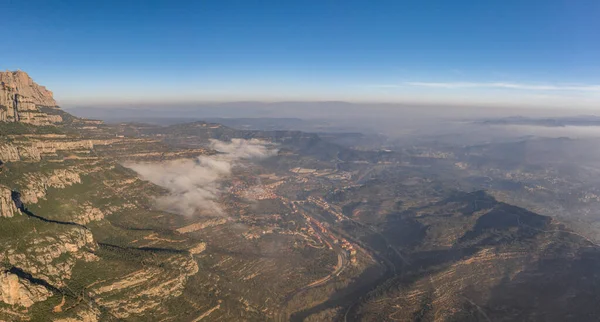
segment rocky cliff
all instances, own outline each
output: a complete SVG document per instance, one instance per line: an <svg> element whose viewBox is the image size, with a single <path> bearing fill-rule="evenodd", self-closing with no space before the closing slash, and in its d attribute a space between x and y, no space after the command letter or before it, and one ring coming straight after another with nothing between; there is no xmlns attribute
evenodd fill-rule
<svg viewBox="0 0 600 322"><path fill-rule="evenodd" d="M0 321L30 320L37 321L101 321L126 318L148 320L155 319L141 317L159 312L163 315L173 315L163 308L166 301L176 301L183 296L188 283L199 271L197 260L207 245L181 237L176 233L133 228L129 230L128 225L140 226L152 216L174 219L178 216L152 210L152 199L162 190L137 178L135 174L119 165L124 160L149 160L191 157L207 153L206 149L174 148L149 135L144 137L121 133L99 121L80 119L60 110L49 91L38 85L24 72L0 72ZM131 222L116 222L131 215L135 214Z"/></svg>
<svg viewBox="0 0 600 322"><path fill-rule="evenodd" d="M26 280L20 278L15 274L8 272L0 272L0 300L5 303L11 305L20 305L24 307L29 307L35 303L45 300L50 296L51 292L42 286L36 285Z"/></svg>
<svg viewBox="0 0 600 322"><path fill-rule="evenodd" d="M57 106L56 102L53 97L53 93L45 88L44 86L41 86L34 82L28 74L22 71L16 71L12 72L8 71L6 72L0 72L0 81L3 87L9 87L22 96L30 98L35 105L42 106Z"/></svg>
<svg viewBox="0 0 600 322"><path fill-rule="evenodd" d="M56 108L57 104L53 97L52 92L34 82L27 73L21 71L7 72L0 72L0 121L5 122L19 122L37 125L46 125L61 122L62 118L58 115L52 115L41 111L38 107L52 107Z"/></svg>
<svg viewBox="0 0 600 322"><path fill-rule="evenodd" d="M0 185L0 217L4 217L9 218L14 216L14 215L19 213L19 210L16 208L12 199L12 193L10 189L6 186Z"/></svg>

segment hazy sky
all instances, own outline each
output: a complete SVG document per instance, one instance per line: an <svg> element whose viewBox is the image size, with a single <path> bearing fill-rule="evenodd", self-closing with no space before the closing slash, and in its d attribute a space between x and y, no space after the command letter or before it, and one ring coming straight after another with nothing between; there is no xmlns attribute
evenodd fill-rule
<svg viewBox="0 0 600 322"><path fill-rule="evenodd" d="M290 1L209 1L33 1L7 0L0 5L4 17L0 22L3 32L0 54L0 68L25 70L37 81L53 90L61 104L91 104L101 102L166 102L264 100L336 100L390 102L415 102L582 107L600 107L600 1L596 0L412 1L340 1L318 0Z"/></svg>

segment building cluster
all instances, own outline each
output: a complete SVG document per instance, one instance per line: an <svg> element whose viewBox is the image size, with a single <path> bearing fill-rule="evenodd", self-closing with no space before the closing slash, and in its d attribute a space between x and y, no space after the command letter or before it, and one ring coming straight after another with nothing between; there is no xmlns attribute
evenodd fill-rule
<svg viewBox="0 0 600 322"><path fill-rule="evenodd" d="M260 185L256 185L250 186L247 182L239 180L234 180L231 187L229 188L229 192L240 197L255 200L275 199L279 197L267 186Z"/></svg>
<svg viewBox="0 0 600 322"><path fill-rule="evenodd" d="M348 253L351 263L356 263L356 256L357 252L353 245L345 239L343 238L342 237L339 241L342 248Z"/></svg>
<svg viewBox="0 0 600 322"><path fill-rule="evenodd" d="M305 231L308 236L307 240L311 241L315 241L320 244L327 244L330 250L331 249L332 249L331 245L330 245L325 241L322 239L320 235L316 233L315 229L310 225L306 226L308 227L303 227L299 230L304 231ZM323 248L321 247L317 247L313 245L309 241L310 246L316 248Z"/></svg>
<svg viewBox="0 0 600 322"><path fill-rule="evenodd" d="M264 186L253 186L244 191L240 194L245 198L255 200L277 199L277 195L271 190L267 188L266 190Z"/></svg>

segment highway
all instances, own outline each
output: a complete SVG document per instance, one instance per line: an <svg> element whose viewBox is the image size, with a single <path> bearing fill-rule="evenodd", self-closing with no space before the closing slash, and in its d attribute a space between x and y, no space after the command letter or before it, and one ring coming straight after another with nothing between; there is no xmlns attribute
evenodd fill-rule
<svg viewBox="0 0 600 322"><path fill-rule="evenodd" d="M310 220L306 223L312 227L315 232L322 240L333 248L337 253L337 262L333 271L328 275L293 291L286 296L278 311L274 315L273 321L289 321L289 314L285 310L287 304L297 295L313 288L319 287L326 284L341 274L350 262L347 251L341 247L335 244L328 234L325 234L320 231L320 227L316 227ZM316 220L297 207L296 203L292 203L294 211L302 213L304 216L309 217L313 220Z"/></svg>
<svg viewBox="0 0 600 322"><path fill-rule="evenodd" d="M334 243L330 236L334 235L329 229L327 233L320 232L320 227L315 227L314 221L318 222L318 220L298 206L298 202L291 202L294 211L300 213L307 219L307 223L313 228L315 232L324 242L329 244L338 253L338 261L333 272L326 276L295 290L286 296L278 311L274 314L273 321L289 321L290 316L296 312L286 312L287 304L296 296L310 289L322 286L333 280L341 274L350 262L347 251L339 245ZM392 259L367 245L360 240L346 234L335 237L339 240L343 237L351 243L357 245L376 259L385 270L381 278L374 282L368 287L370 291L388 279L396 275L400 268ZM382 238L387 248L392 250L394 255L406 266L409 262L382 234L372 227L364 224L351 218L345 217L352 223L377 235ZM361 298L368 292L361 288L360 292L356 293L352 303L346 309L344 316L345 321L355 305L360 302Z"/></svg>

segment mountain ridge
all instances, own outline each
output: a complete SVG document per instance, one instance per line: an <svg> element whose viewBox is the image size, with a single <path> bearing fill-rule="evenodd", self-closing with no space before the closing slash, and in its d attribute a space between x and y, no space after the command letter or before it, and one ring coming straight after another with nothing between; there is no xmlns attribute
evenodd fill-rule
<svg viewBox="0 0 600 322"><path fill-rule="evenodd" d="M6 72L0 72L0 122L19 122L37 125L48 125L61 122L62 118L58 115L49 114L40 110L40 107L53 108L58 108L56 102L53 97L53 93L44 87L37 84L33 80L28 74L22 71Z"/></svg>
<svg viewBox="0 0 600 322"><path fill-rule="evenodd" d="M111 124L75 117L37 97L31 79L18 72L21 82L3 92L17 102L17 115L25 101L36 109L24 110L61 118L56 123L36 122L22 115L0 122L0 155L0 320L69 321L135 321L215 319L229 321L305 320L309 321L380 320L521 320L581 318L599 312L593 304L593 286L600 281L593 271L600 267L600 250L555 219L500 201L483 190L459 191L454 182L441 180L428 168L441 161L435 153L415 157L412 151L359 150L328 141L317 134L298 131L242 130L202 121L164 126L130 123ZM192 161L195 166L218 154L211 142L224 143L237 140L257 141L277 147L277 153L267 159L232 168L230 177L221 178L218 201L227 215L205 213L187 217L159 209L156 200L169 194L167 189L140 178L126 163L173 165L180 161ZM570 301L552 284L558 282L578 302ZM531 299L543 290L544 304ZM560 269L555 272L546 266L549 262Z"/></svg>

